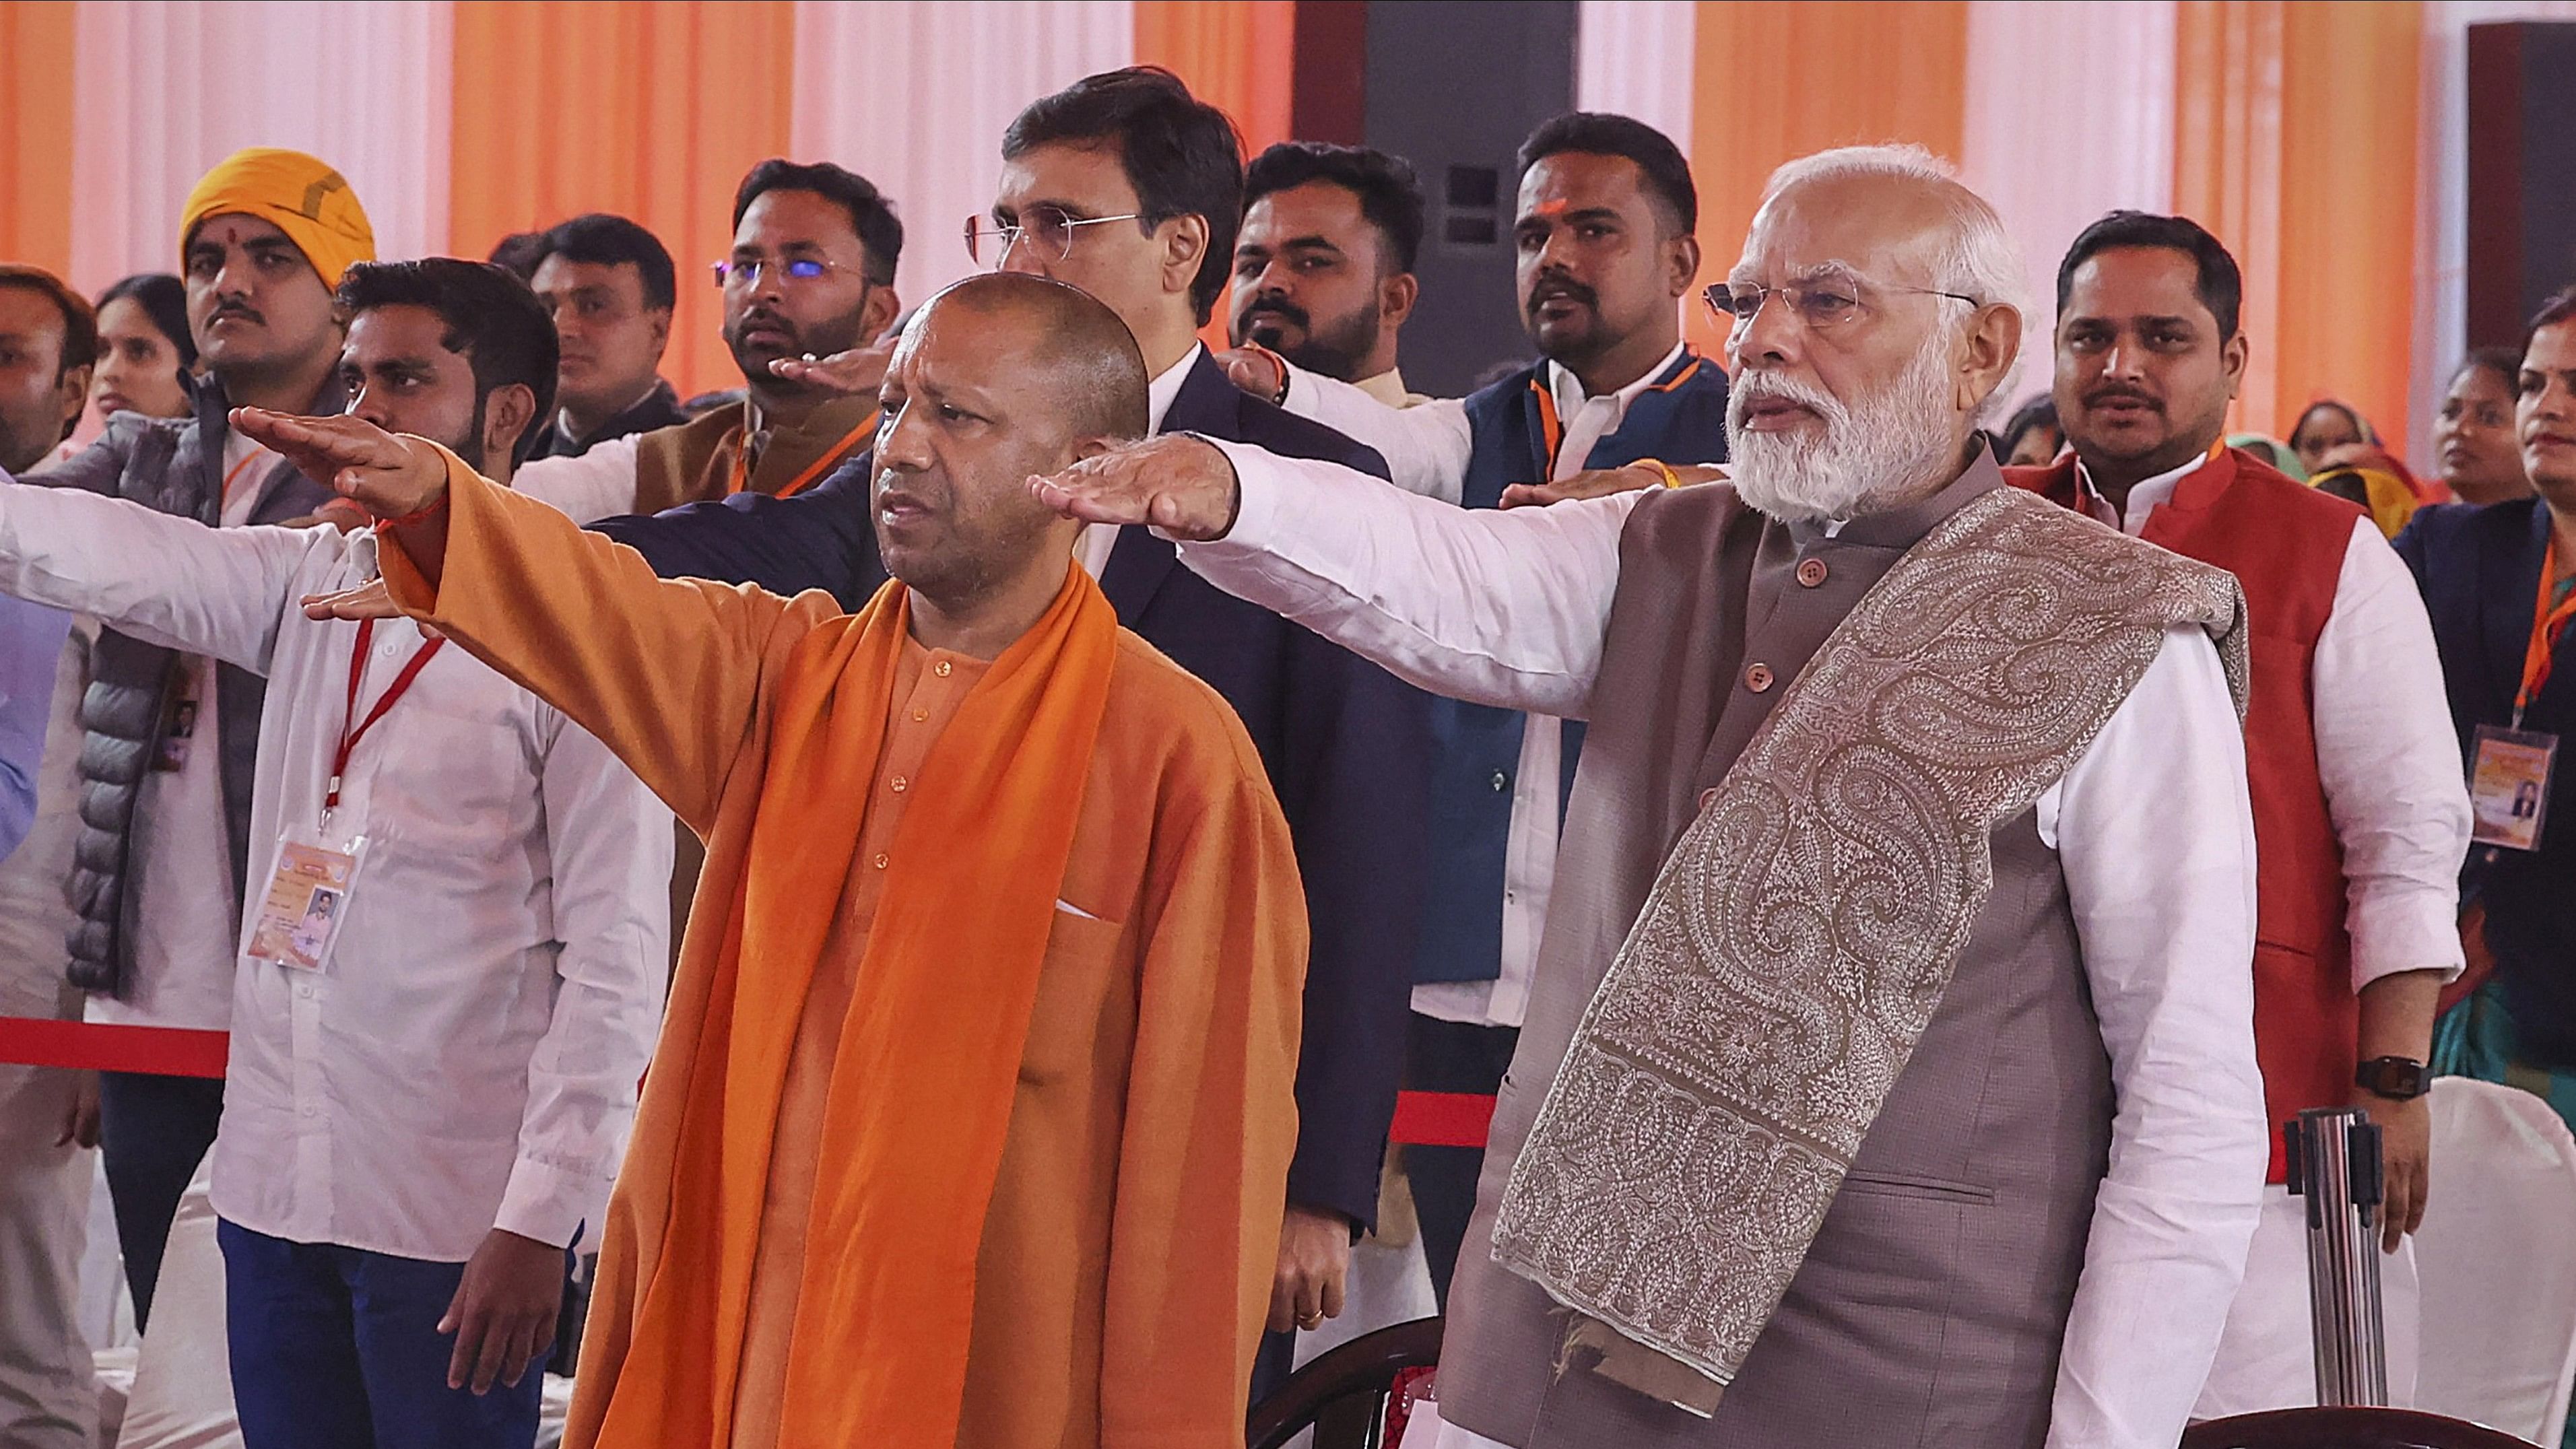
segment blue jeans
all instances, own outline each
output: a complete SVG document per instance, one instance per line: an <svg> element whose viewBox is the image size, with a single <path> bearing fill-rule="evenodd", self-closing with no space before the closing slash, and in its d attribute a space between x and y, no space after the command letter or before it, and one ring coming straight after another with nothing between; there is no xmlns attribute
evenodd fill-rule
<svg viewBox="0 0 2576 1449"><path fill-rule="evenodd" d="M246 1449L530 1449L538 1428L543 1363L534 1364L514 1389L497 1381L486 1395L447 1387L454 1337L436 1331L461 1281L465 1264L421 1261L333 1245L291 1243L218 1220L218 1237L225 1263L230 1369Z"/></svg>

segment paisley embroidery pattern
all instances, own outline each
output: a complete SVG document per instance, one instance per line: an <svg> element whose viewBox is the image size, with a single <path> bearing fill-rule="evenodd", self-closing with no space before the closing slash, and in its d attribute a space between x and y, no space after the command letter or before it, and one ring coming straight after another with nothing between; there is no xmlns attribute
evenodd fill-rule
<svg viewBox="0 0 2576 1449"><path fill-rule="evenodd" d="M1728 1384L1789 1287L1864 1137L1938 1006L1991 884L1990 838L2078 761L2156 657L2168 628L2199 624L2215 638L2241 710L2246 678L2242 597L2232 576L2147 546L2012 488L1984 493L1932 530L1864 598L1821 647L1673 850L1586 1014L1513 1171L1492 1235L1497 1262L1626 1338Z"/></svg>

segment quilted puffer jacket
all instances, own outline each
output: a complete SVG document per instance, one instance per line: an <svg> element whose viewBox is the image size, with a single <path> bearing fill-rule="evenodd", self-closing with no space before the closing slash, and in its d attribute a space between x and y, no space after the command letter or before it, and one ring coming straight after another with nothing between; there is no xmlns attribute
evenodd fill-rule
<svg viewBox="0 0 2576 1449"><path fill-rule="evenodd" d="M132 829L141 782L159 750L171 692L183 676L179 652L103 629L92 655L92 681L81 703L80 828L65 892L77 918L67 940L70 982L93 993L121 994L131 985L139 884L133 877ZM222 468L230 405L220 384L210 379L199 387L193 419L155 419L124 412L112 418L103 437L75 457L22 480L130 499L164 513L217 524L222 506ZM218 664L216 746L234 882L246 875L251 795L265 679L227 664ZM256 481L258 501L248 521L274 524L311 514L330 492L280 460ZM335 375L306 408L311 415L341 412L345 398ZM238 914L239 890L227 904Z"/></svg>

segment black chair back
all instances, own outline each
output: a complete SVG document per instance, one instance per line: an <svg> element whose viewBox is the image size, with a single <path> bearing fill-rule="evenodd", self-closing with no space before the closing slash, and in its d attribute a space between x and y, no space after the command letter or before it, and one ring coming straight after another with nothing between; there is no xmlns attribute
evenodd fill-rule
<svg viewBox="0 0 2576 1449"><path fill-rule="evenodd" d="M1436 1317L1399 1324L1369 1333L1326 1352L1297 1371L1278 1391L1252 1408L1247 1425L1247 1449L1279 1449L1303 1430L1314 1429L1312 1449L1381 1449L1388 1399L1399 1375L1409 1369L1435 1366L1439 1360L1444 1323Z"/></svg>
<svg viewBox="0 0 2576 1449"><path fill-rule="evenodd" d="M2407 1410L2358 1408L2303 1408L2248 1414L2194 1424L2183 1436L2180 1449L2531 1449L2526 1440L2461 1420Z"/></svg>

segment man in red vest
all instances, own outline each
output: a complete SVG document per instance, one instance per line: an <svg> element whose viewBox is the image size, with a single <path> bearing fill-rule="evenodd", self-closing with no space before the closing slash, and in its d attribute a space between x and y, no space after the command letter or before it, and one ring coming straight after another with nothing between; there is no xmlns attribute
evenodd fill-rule
<svg viewBox="0 0 2576 1449"><path fill-rule="evenodd" d="M2046 468L2007 469L2007 478L2134 535L2237 574L2249 600L2252 686L2246 729L2258 861L2254 1028L2274 1128L2305 1108L2358 1104L2384 1129L2387 1187L2384 1236L2392 1402L2412 1397L2416 1337L2414 1267L2404 1239L2420 1223L2427 1194L2430 1122L2423 1095L2437 993L2464 964L2456 926L2456 875L2469 841L2470 813L2430 624L2405 567L2359 507L2312 490L2220 440L2228 408L2243 379L2249 344L2237 327L2242 281L2235 261L2211 234L2190 220L2125 211L2105 216L2076 239L2059 270L2054 399L2072 453ZM2276 1137L2263 1219L2198 1417L2315 1403L2302 1211L2285 1192L2282 1148Z"/></svg>

